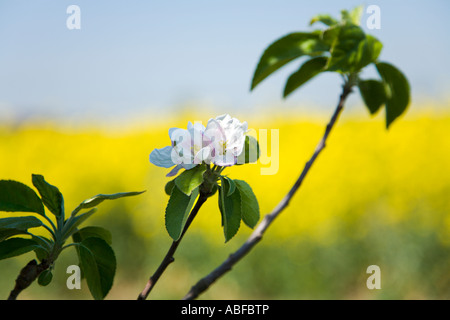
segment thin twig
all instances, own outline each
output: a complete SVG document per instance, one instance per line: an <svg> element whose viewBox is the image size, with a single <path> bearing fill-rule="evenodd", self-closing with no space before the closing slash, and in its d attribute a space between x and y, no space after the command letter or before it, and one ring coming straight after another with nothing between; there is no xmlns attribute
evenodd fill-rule
<svg viewBox="0 0 450 320"><path fill-rule="evenodd" d="M144 300L146 299L160 277L164 272L168 265L174 261L174 255L184 235L203 204L207 200L207 196L200 192L200 195L186 222L179 240L173 241L166 255L157 269L154 273L149 279L145 287L136 300Z"/></svg>
<svg viewBox="0 0 450 320"><path fill-rule="evenodd" d="M233 266L239 261L261 240L264 233L273 221L288 205L294 195L301 185L309 170L320 153L325 147L327 139L340 114L343 109L346 98L351 92L352 84L348 82L343 86L343 90L336 108L329 122L326 127L325 132L322 138L319 142L312 156L305 166L299 177L288 193L273 210L271 213L267 214L252 233L245 243L236 251L229 256L223 263L209 274L197 282L190 290L183 299L188 300L196 299L201 294L205 291L219 278L232 269Z"/></svg>
<svg viewBox="0 0 450 320"><path fill-rule="evenodd" d="M41 273L50 267L50 263L46 260L42 260L41 264L37 264L36 260L31 260L21 271L19 275L16 280L14 289L10 293L8 300L16 300L18 295L35 281Z"/></svg>

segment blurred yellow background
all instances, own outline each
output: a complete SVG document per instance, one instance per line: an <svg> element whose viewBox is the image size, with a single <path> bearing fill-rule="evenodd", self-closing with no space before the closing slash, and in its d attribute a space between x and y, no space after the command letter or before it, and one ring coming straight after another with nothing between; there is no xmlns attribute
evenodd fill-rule
<svg viewBox="0 0 450 320"><path fill-rule="evenodd" d="M449 136L450 112L427 112L426 106L419 111L410 110L387 131L381 114L374 118L344 112L331 134L324 152L319 157L293 201L268 230L262 241L251 253L200 298L214 299L450 299L450 141ZM164 226L164 210L168 199L163 190L168 170L153 166L148 159L151 150L169 145L168 128L173 127L186 127L188 121L200 120L205 122L216 114L184 112L171 119L149 119L119 126L70 125L45 121L29 121L16 125L0 125L0 178L17 180L31 186L31 173L42 174L47 181L57 186L65 197L65 206L68 213L81 201L97 194L147 190L143 195L103 203L94 217L84 224L102 226L111 229L118 262L116 279L107 299L135 299L163 257L171 242ZM230 168L225 171L230 177L245 180L251 185L259 201L262 216L271 211L287 192L295 181L323 133L328 118L281 112L274 116L272 111L258 115L238 114L231 115L248 122L251 129L279 129L280 145L279 171L274 175L261 175L261 163ZM203 207L180 246L175 259L148 298L167 299L180 299L195 282L214 268L243 243L252 230L243 225L235 238L224 244L216 195ZM20 299L91 299L85 280L80 291L66 289L66 266L77 263L75 250L71 248L63 252L56 264L53 282L47 287L40 287L35 283L21 294ZM6 298L19 271L35 254L30 253L18 258L0 261L0 297ZM381 290L369 290L366 286L366 267L374 264L381 267Z"/></svg>

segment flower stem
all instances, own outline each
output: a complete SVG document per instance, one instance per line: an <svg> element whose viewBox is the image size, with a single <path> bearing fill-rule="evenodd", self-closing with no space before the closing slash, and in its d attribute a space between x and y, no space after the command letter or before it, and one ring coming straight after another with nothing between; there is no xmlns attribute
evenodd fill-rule
<svg viewBox="0 0 450 320"><path fill-rule="evenodd" d="M191 211L179 239L173 242L161 263L157 269L154 273L149 279L144 289L139 295L137 299L140 300L145 300L159 279L166 269L168 265L174 261L174 255L184 235L203 204L207 201L208 196L202 193L201 192L194 207Z"/></svg>
<svg viewBox="0 0 450 320"><path fill-rule="evenodd" d="M277 216L287 207L290 201L299 188L310 169L320 153L325 147L325 143L341 112L343 110L344 104L348 96L352 92L353 80L354 76L349 77L353 79L348 79L345 83L337 106L329 122L326 127L324 135L317 145L311 158L305 165L303 170L298 178L287 194L271 212L265 216L263 220L256 226L254 231L247 240L238 250L233 253L220 265L206 276L197 282L184 297L184 300L190 300L195 299L206 290L217 280L227 272L231 270L233 266L245 256L262 238L264 233Z"/></svg>

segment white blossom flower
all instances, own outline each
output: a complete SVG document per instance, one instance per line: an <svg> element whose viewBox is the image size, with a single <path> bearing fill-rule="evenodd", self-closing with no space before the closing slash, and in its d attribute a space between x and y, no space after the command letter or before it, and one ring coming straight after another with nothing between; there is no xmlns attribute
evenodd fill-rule
<svg viewBox="0 0 450 320"><path fill-rule="evenodd" d="M231 166L236 164L238 156L242 153L244 146L246 133L248 129L248 125L245 121L241 123L238 119L234 118L227 114L209 120L204 134L213 142L211 144L214 151L212 158L213 163L220 166Z"/></svg>
<svg viewBox="0 0 450 320"><path fill-rule="evenodd" d="M210 153L210 147L207 146L211 143L204 135L205 128L202 124L198 123L193 124L189 121L187 129L175 128L169 129L169 134L171 141L171 145L160 149L154 149L150 155L150 162L158 166L168 168L175 166L169 173L167 176L173 176L177 174L179 170L183 168L187 170L191 169L197 165L209 161L208 156Z"/></svg>
<svg viewBox="0 0 450 320"><path fill-rule="evenodd" d="M171 145L160 149L154 149L150 155L150 162L158 166L168 168L175 166L167 176L175 176L181 168L188 170L202 163L208 164L212 163L219 166L231 166L237 163L237 158L242 152L245 142L245 135L248 126L246 121L242 123L237 119L227 114L209 120L207 124L206 128L200 123L193 124L189 121L187 129L173 128L169 129L169 134L171 141Z"/></svg>

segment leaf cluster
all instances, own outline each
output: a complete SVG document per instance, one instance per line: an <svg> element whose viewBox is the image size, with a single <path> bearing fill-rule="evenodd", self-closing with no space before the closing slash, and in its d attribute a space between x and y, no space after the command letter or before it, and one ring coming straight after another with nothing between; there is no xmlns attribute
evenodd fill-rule
<svg viewBox="0 0 450 320"><path fill-rule="evenodd" d="M383 45L376 37L365 33L359 24L362 12L362 7L358 7L349 12L345 10L342 11L340 20L326 14L317 15L311 19L310 25L321 24L327 28L314 30L310 32L294 32L282 37L269 45L262 55L256 68L251 83L251 90L276 71L290 62L303 57L307 57L306 61L300 65L299 69L289 76L284 87L283 96L284 98L321 73L326 72L335 72L342 75L348 86L357 85L362 98L370 113L375 114L384 104L386 111L386 127L388 128L396 118L403 114L410 102L410 87L408 81L401 71L390 63L378 61ZM380 77L379 79L362 79L358 76L362 70L370 64L374 65Z"/></svg>
<svg viewBox="0 0 450 320"><path fill-rule="evenodd" d="M242 220L248 227L253 228L259 219L259 207L257 199L248 183L242 180L234 180L222 174L224 167L201 164L189 170L184 171L174 179L168 182L165 187L166 194L170 196L165 212L165 222L166 228L169 234L174 241L179 240L183 233L187 220L196 201L200 196L207 198L213 196L218 192L218 204L221 215L221 219L226 243L238 232ZM251 136L247 136L244 150L241 156L239 163L244 164L254 162L259 158L259 146L257 140Z"/></svg>
<svg viewBox="0 0 450 320"><path fill-rule="evenodd" d="M39 196L33 189L22 183L12 180L0 180L0 211L13 212L26 212L39 215L34 215L0 218L0 260L17 256L34 250L38 261L45 261L50 266L39 275L38 283L43 286L50 284L56 260L62 251L71 246L75 246L79 260L80 267L92 295L96 299L103 299L107 294L112 286L116 268L116 260L114 252L111 247L112 239L110 232L104 228L89 226L80 229L81 224L94 214L97 210L96 206L106 200L111 200L140 194L143 192L130 192L105 195L100 194L84 201L72 211L71 215L66 220L63 196L59 189L46 181L42 175L32 174L32 182L39 194ZM42 227L49 231L50 237L33 234L30 229ZM46 214L45 206L54 218ZM65 244L72 237L73 243Z"/></svg>

